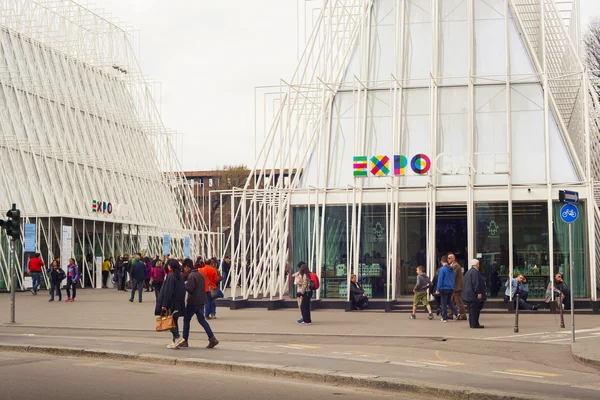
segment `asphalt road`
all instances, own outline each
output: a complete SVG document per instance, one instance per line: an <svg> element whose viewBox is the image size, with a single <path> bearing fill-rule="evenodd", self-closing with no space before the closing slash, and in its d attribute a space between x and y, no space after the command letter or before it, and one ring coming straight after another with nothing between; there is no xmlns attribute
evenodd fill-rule
<svg viewBox="0 0 600 400"><path fill-rule="evenodd" d="M352 400L379 399L420 400L425 398L412 393L407 394L348 389L334 386L327 386L308 382L259 377L254 375L233 374L180 367L137 363L130 363L82 358L54 357L50 356L14 353L0 353L0 398L4 400L26 400L33 399L56 400L136 400L195 399L212 398L222 400L234 399L255 400L304 400L308 398L321 399Z"/></svg>

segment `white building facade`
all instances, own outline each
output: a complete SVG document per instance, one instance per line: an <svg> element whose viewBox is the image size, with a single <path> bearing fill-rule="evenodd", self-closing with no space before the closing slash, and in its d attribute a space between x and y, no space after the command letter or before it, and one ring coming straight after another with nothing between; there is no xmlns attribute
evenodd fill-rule
<svg viewBox="0 0 600 400"><path fill-rule="evenodd" d="M555 0L325 0L293 79L282 81L276 109L255 169L294 168L301 170L291 182L265 180L251 172L247 188L234 191L236 241L230 239L221 253L233 255L232 278L242 285L231 294L245 299L258 296L281 297L289 287L285 269L305 260L322 279L318 298L348 299L349 274L357 274L369 296L390 301L412 293L418 265L424 265L432 277L442 254L454 252L461 263L479 257L491 297L503 297L508 276L523 273L529 277L530 298L543 298L552 273L562 272L568 281L568 227L560 219L559 189L579 191L579 219L573 224L574 297L597 301L600 218L597 182L600 178L598 96L580 59L578 2L571 2L566 13Z"/></svg>
<svg viewBox="0 0 600 400"><path fill-rule="evenodd" d="M152 87L140 71L134 52L130 34L102 15L69 0L1 0L0 8L0 210L4 215L14 202L23 216L22 240L16 242L17 285L22 288L25 266L33 251L40 252L46 263L59 256L64 267L72 256L83 269L83 284L97 286L98 265L103 258L141 250L152 256L165 251L182 256L186 253L199 254L207 243L205 228L190 188L182 173L173 145L173 135L163 125L152 95ZM3 233L0 249L0 288L9 288L8 270L9 254L8 241Z"/></svg>

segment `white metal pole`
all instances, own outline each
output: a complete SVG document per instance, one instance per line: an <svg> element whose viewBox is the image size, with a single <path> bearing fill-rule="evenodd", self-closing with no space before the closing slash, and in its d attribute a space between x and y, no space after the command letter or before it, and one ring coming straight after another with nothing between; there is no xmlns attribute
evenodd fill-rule
<svg viewBox="0 0 600 400"><path fill-rule="evenodd" d="M569 286L570 290L571 324L571 328L572 342L575 343L575 330L574 309L574 290L573 281L574 283L573 272L574 267L573 264L573 260L572 227L572 223L569 223L569 275L570 273L569 281L570 279Z"/></svg>

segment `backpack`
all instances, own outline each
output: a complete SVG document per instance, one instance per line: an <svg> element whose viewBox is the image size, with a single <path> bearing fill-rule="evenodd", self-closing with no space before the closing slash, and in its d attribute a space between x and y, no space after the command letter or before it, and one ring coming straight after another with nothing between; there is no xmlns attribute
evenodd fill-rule
<svg viewBox="0 0 600 400"><path fill-rule="evenodd" d="M59 268L58 277L58 281L61 282L66 278L66 275L63 269L61 268Z"/></svg>
<svg viewBox="0 0 600 400"><path fill-rule="evenodd" d="M153 267L152 277L153 281L159 282L164 281L165 276L165 272L164 268L160 267L155 267L154 269Z"/></svg>
<svg viewBox="0 0 600 400"><path fill-rule="evenodd" d="M317 290L320 288L320 284L319 279L317 275L311 272L309 276L310 276L310 280L309 287L310 291Z"/></svg>

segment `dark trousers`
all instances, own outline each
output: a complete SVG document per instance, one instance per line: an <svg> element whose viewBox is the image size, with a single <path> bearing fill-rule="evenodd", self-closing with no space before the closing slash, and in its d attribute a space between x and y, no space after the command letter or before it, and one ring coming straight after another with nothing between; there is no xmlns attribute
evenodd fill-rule
<svg viewBox="0 0 600 400"><path fill-rule="evenodd" d="M526 293L520 293L519 296L519 305L521 309L533 310L533 306L527 302L528 296L528 294Z"/></svg>
<svg viewBox="0 0 600 400"><path fill-rule="evenodd" d="M103 269L102 274L102 286L105 287L107 286L107 283L109 275L109 271L104 271Z"/></svg>
<svg viewBox="0 0 600 400"><path fill-rule="evenodd" d="M204 307L204 313L205 317L214 316L216 315L216 304L215 299L213 299L210 293L211 292L206 292L207 298L207 303Z"/></svg>
<svg viewBox="0 0 600 400"><path fill-rule="evenodd" d="M37 292L40 286L41 282L41 274L36 272L32 273L31 272L32 282L32 290L35 292Z"/></svg>
<svg viewBox="0 0 600 400"><path fill-rule="evenodd" d="M196 318L197 316L198 321L205 331L210 340L214 335L209 324L205 319L203 313L204 305L197 305L187 304L185 310L184 322L183 335L183 339L187 341L189 337L191 321L195 314Z"/></svg>
<svg viewBox="0 0 600 400"><path fill-rule="evenodd" d="M179 314L180 313L176 312L172 314L172 315L175 326L176 327L170 330L170 331L172 334L174 340L180 337L178 323Z"/></svg>
<svg viewBox="0 0 600 400"><path fill-rule="evenodd" d="M447 321L448 317L448 307L450 307L452 313L458 316L458 312L451 300L453 292L449 290L445 290L440 292L441 303L442 311L442 319Z"/></svg>
<svg viewBox="0 0 600 400"><path fill-rule="evenodd" d="M301 312L304 323L312 323L311 316L310 302L312 295L312 291L308 291L302 295L301 308Z"/></svg>
<svg viewBox="0 0 600 400"><path fill-rule="evenodd" d="M130 300L133 300L135 295L136 289L138 292L138 299L140 303L142 300L142 294L143 290L144 282L143 280L138 281L134 280L132 284L132 289L131 293Z"/></svg>
<svg viewBox="0 0 600 400"><path fill-rule="evenodd" d="M58 283L51 281L50 284L51 284L50 293L50 297L53 301L55 294L55 290L58 297L58 300L61 301L62 299L62 295L60 286L60 282Z"/></svg>
<svg viewBox="0 0 600 400"><path fill-rule="evenodd" d="M154 286L154 291L156 299L158 299L159 294L162 287L163 283L162 281L154 281L152 284L153 288Z"/></svg>
<svg viewBox="0 0 600 400"><path fill-rule="evenodd" d="M72 282L74 281L69 277L67 279L66 289L67 295L68 298L75 299L76 297L76 282ZM71 290L72 288L73 295L71 298Z"/></svg>
<svg viewBox="0 0 600 400"><path fill-rule="evenodd" d="M484 302L470 302L468 303L469 313L469 324L470 328L475 328L479 326L480 326L479 321L480 314L484 304Z"/></svg>

